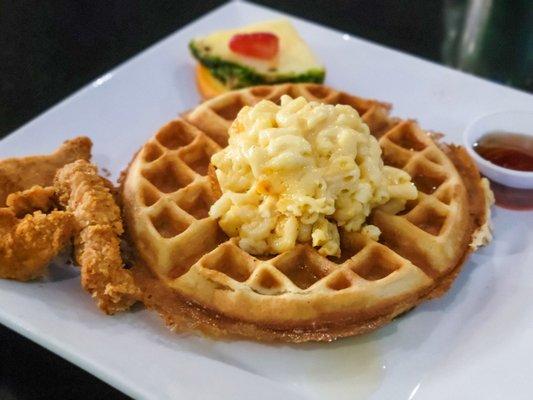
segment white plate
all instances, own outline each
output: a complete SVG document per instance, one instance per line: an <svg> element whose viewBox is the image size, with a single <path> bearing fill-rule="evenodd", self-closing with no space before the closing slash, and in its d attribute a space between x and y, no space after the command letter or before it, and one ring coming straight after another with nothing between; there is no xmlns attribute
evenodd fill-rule
<svg viewBox="0 0 533 400"><path fill-rule="evenodd" d="M498 398L529 399L533 394L533 381L530 377L533 351L533 212L494 211L495 242L472 257L450 292L443 298L423 305L375 333L330 344L295 346L275 346L244 342L219 342L192 336L180 336L167 331L156 314L145 310L109 317L100 313L88 295L81 291L77 274L65 266L53 266L50 281L26 284L0 280L0 322L48 348L135 398L158 399L182 398L187 399L322 399L447 399ZM276 12L241 2L225 5L188 26L99 79L0 142L0 157L49 152L65 139L81 134L89 135L95 143L95 161L118 176L136 150L160 126L199 101L193 78L193 63L186 47L190 38L216 30L281 16ZM460 143L462 131L473 118L500 109L533 109L533 96L414 58L323 27L293 18L300 33L328 67L327 84L356 94L393 102L395 115L417 118L424 127L446 133L446 140Z"/></svg>

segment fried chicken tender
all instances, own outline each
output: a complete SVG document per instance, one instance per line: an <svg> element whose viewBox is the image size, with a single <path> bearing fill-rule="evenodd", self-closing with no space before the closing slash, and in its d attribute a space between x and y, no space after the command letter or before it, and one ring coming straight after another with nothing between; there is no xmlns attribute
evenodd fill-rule
<svg viewBox="0 0 533 400"><path fill-rule="evenodd" d="M7 196L6 203L7 205L18 217L33 213L35 211L39 210L44 212L48 212L57 206L57 202L55 200L55 188L52 186L43 188L42 186L36 185L28 189L23 191L12 193Z"/></svg>
<svg viewBox="0 0 533 400"><path fill-rule="evenodd" d="M48 265L55 256L69 243L74 231L74 217L71 213L62 211L53 211L56 207L55 188L51 186L57 169L77 159L90 159L92 143L88 137L79 137L65 142L53 154L14 158L0 160L0 209L0 277L24 281L41 277L46 273Z"/></svg>
<svg viewBox="0 0 533 400"><path fill-rule="evenodd" d="M53 153L46 155L40 155L16 158L8 158L0 161L0 206L4 206L8 195L12 193L28 189L35 185L47 186L51 186L57 170L67 164L79 159L90 160L91 154L92 143L90 139L86 137L79 137L66 141Z"/></svg>
<svg viewBox="0 0 533 400"><path fill-rule="evenodd" d="M19 219L11 208L0 208L0 278L5 278L25 281L37 278L44 275L50 262L69 242L74 230L74 217L71 213L62 211L54 211L49 214L45 214L40 211L36 211Z"/></svg>
<svg viewBox="0 0 533 400"><path fill-rule="evenodd" d="M74 241L76 262L81 266L82 286L92 295L101 310L108 314L128 309L139 298L140 292L133 280L131 273L124 266L120 251L120 241L119 237L123 232L120 210L113 197L111 183L97 174L97 167L84 160L79 160L61 168L57 173L54 182L60 203L64 205L68 211L72 212L76 221L76 232Z"/></svg>

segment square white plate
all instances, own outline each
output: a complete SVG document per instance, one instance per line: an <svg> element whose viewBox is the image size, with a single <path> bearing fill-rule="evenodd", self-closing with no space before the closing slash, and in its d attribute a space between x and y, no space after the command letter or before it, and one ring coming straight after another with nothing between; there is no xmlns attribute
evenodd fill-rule
<svg viewBox="0 0 533 400"><path fill-rule="evenodd" d="M533 380L529 377L533 348L533 213L494 209L495 241L472 257L450 292L443 298L425 304L373 334L329 344L290 345L265 345L242 341L219 342L193 336L179 336L168 331L155 313L144 310L108 317L99 312L88 295L81 290L77 273L65 266L53 266L49 281L26 284L0 280L0 322L46 347L135 398L158 399L184 398L189 399L320 399L448 399L497 398L530 399L533 395ZM65 139L84 133L94 139L94 160L117 176L135 152L161 125L199 102L194 82L193 64L186 45L193 36L281 16L275 11L236 1L221 7L179 31L92 83L0 142L0 157L50 152ZM461 134L468 122L481 114L503 109L533 109L533 96L439 66L293 17L297 29L328 68L327 84L358 95L392 102L396 116L417 118L423 127L445 133L447 141L460 142Z"/></svg>

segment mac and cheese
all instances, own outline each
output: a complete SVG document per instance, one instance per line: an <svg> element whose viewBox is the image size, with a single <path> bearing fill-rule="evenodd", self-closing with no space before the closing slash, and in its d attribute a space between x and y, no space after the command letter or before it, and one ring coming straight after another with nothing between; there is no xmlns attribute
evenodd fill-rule
<svg viewBox="0 0 533 400"><path fill-rule="evenodd" d="M406 200L417 198L417 191L408 174L401 170L383 165L380 146L355 109L346 105L330 105L282 96L280 105L264 100L252 107L243 107L229 130L229 143L226 148L212 156L211 162L216 168L216 173L223 195L211 208L210 215L219 220L219 225L230 236L239 237L239 246L251 254L277 254L291 249L298 242L310 242L323 255L340 256L339 226L348 231L360 231L377 241L380 232L377 227L364 224L373 207L389 203L397 210L404 207Z"/></svg>

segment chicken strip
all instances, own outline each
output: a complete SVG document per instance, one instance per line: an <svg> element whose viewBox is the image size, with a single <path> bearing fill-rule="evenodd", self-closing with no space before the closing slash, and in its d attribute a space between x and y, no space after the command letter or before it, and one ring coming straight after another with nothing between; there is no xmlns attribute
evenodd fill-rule
<svg viewBox="0 0 533 400"><path fill-rule="evenodd" d="M6 200L7 205L15 214L18 218L26 214L30 214L38 210L45 212L48 212L57 206L57 202L55 200L55 188L51 186L43 188L42 186L36 185L29 189L22 191L9 194Z"/></svg>
<svg viewBox="0 0 533 400"><path fill-rule="evenodd" d="M50 262L69 242L74 230L74 218L71 213L62 211L54 211L49 214L45 214L39 211L26 215L22 219L18 219L14 211L9 208L0 208L0 278L5 278L25 281L37 278L44 275Z"/></svg>
<svg viewBox="0 0 533 400"><path fill-rule="evenodd" d="M54 152L48 155L40 155L17 158L9 158L0 160L0 206L4 206L8 195L11 193L28 189L35 185L48 186L52 185L55 174L57 170L67 164L79 159L90 160L91 154L92 143L90 139L86 137L78 137L71 140L66 141Z"/></svg>
<svg viewBox="0 0 533 400"><path fill-rule="evenodd" d="M123 232L120 210L115 201L111 191L112 187L111 183L97 174L97 167L84 160L78 160L60 169L57 173L54 183L61 204L65 206L67 210L72 212L76 221L76 232L74 241L76 262L81 266L82 286L92 295L101 310L108 314L128 309L139 297L140 293L133 280L131 273L124 266L120 251L120 241L119 237Z"/></svg>

